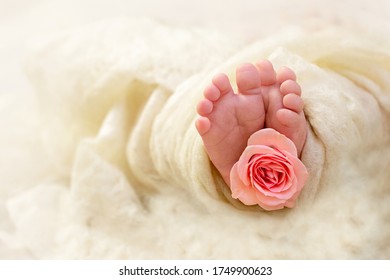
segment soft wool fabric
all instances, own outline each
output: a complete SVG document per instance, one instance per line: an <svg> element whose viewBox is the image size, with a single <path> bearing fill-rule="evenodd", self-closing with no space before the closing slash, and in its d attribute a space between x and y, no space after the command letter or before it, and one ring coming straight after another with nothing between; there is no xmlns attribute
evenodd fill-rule
<svg viewBox="0 0 390 280"><path fill-rule="evenodd" d="M237 258L288 259L299 258L390 258L390 171L390 43L381 32L366 33L332 29L312 33L293 29L243 45L226 36L204 30L169 27L150 21L117 20L100 23L59 35L37 48L27 63L28 75L39 97L43 115L44 130L42 136L51 165L47 172L51 174L51 180L42 181L7 202L7 207L21 243L37 258L179 258L190 259ZM234 67L243 62L253 62L262 58L269 58L276 67L287 66L295 70L302 89L306 115L310 129L302 158L309 172L309 178L294 208L266 213L256 206L248 207L231 198L230 190L210 163L194 126L196 104L202 98L202 90L216 72L226 72L234 83Z"/></svg>

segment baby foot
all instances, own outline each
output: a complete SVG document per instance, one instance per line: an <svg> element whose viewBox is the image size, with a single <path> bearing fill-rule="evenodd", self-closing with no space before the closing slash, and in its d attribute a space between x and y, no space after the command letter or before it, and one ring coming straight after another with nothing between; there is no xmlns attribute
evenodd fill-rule
<svg viewBox="0 0 390 280"><path fill-rule="evenodd" d="M196 128L201 136L210 159L218 170L227 184L230 185L230 171L232 167L238 160L246 146L248 138L255 132L263 128L265 119L265 111L261 93L261 84L260 77L257 70L253 64L244 64L237 68L236 75L238 93L234 93L233 89L227 76L223 74L219 74L214 77L211 84L204 91L204 98L199 103L197 107L197 111L200 116L196 121Z"/></svg>
<svg viewBox="0 0 390 280"><path fill-rule="evenodd" d="M267 60L262 60L256 64L262 83L262 92L266 114L265 127L272 128L285 135L294 142L298 152L298 157L300 155L306 140L307 130L307 125L305 116L303 110L303 101L301 97L301 88L296 81L296 75L291 69L284 67L276 73L271 63Z"/></svg>

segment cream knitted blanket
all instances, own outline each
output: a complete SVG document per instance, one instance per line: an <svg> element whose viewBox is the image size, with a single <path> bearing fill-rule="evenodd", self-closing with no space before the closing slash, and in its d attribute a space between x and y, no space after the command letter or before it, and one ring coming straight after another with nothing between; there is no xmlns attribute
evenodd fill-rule
<svg viewBox="0 0 390 280"><path fill-rule="evenodd" d="M232 37L198 29L185 29L164 25L148 20L115 20L95 24L61 34L38 47L27 62L28 75L37 92L42 112L42 137L50 163L45 180L6 202L7 207L21 243L37 258L182 258L186 259L241 258L283 259L302 258L390 258L390 109L390 42L383 33L334 29L320 30L315 33L292 28L268 38L262 38L248 45L236 42ZM209 161L194 125L196 116L195 107L212 75L218 72L226 72L234 82L234 67L243 62L253 62L262 58L269 58L277 68L285 65L296 71L302 89L306 115L311 127L302 158L311 176L299 197L296 208L272 212L261 211L259 207L247 207L232 199L229 190Z"/></svg>

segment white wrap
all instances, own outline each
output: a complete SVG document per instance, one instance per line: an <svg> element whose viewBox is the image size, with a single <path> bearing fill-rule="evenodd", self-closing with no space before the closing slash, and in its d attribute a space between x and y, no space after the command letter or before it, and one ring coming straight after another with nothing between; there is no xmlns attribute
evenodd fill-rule
<svg viewBox="0 0 390 280"><path fill-rule="evenodd" d="M36 258L269 258L390 258L390 252L390 171L390 44L374 33L362 35L335 29L313 33L292 29L245 46L228 37L202 30L164 26L151 21L135 21L119 20L100 23L60 35L38 48L27 63L28 75L38 94L43 114L43 141L51 164L46 170L51 179L29 187L21 194L7 201L7 208L20 241ZM210 163L194 126L196 104L201 98L203 88L216 72L225 72L234 80L235 67L242 62L253 62L262 58L269 58L277 68L285 65L296 71L303 93L306 115L311 129L301 158L310 171L310 177L294 209L266 213L257 207L247 207L232 199L228 189Z"/></svg>

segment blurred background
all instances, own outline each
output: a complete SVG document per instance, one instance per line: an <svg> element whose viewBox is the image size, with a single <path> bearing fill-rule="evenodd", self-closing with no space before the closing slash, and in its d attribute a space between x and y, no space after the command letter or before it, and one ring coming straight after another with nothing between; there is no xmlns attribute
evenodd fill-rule
<svg viewBox="0 0 390 280"><path fill-rule="evenodd" d="M306 25L324 21L335 24L353 24L354 20L367 21L368 25L371 17L382 18L386 19L390 13L390 1L382 0L330 0L326 1L312 0L269 0L203 0L193 1L171 0L145 0L141 1L131 0L0 0L0 92L29 91L30 89L21 71L21 63L26 53L26 44L38 37L47 36L59 30L77 26L98 20L116 17L151 17L165 22L182 25L194 25L218 29L225 32L235 32L240 34L248 40L275 32L287 24Z"/></svg>

